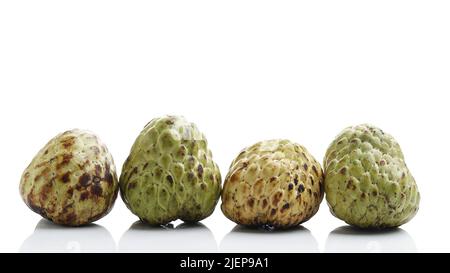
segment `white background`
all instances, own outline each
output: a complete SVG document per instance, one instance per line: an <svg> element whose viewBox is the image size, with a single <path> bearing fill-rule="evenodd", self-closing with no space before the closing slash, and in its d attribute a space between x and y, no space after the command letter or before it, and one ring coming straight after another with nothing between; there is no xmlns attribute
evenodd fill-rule
<svg viewBox="0 0 450 273"><path fill-rule="evenodd" d="M262 251L449 251L449 156L450 26L450 1L289 1L90 1L0 1L0 158L1 180L0 215L0 251ZM139 224L128 230L137 219L125 207L119 197L112 212L93 226L79 229L59 228L44 221L35 229L41 218L26 207L19 196L18 187L22 172L40 148L57 133L72 128L91 129L105 142L113 155L119 172L136 136L150 119L165 114L181 114L197 124L207 137L215 159L225 176L230 163L242 148L264 139L287 138L304 145L321 162L328 145L344 127L367 122L376 125L395 136L403 148L407 163L417 182L423 199L418 215L399 230L382 234L358 233L345 228L334 230L346 224L330 215L325 199L318 214L299 229L282 233L250 232L239 228L230 234L235 225L223 216L218 205L214 214L202 222L206 227L182 228L172 231L146 228Z"/></svg>

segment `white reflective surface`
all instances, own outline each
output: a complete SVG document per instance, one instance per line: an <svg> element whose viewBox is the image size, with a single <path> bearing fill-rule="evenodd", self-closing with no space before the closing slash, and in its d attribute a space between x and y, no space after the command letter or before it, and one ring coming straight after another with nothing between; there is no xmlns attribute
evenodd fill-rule
<svg viewBox="0 0 450 273"><path fill-rule="evenodd" d="M33 251L207 251L316 251L414 251L414 244L419 252L450 252L449 184L447 174L450 150L450 79L450 1L381 0L377 1L264 1L258 0L236 1L105 1L47 1L23 0L19 1L0 1L0 162L2 185L0 203L0 252ZM39 150L56 134L74 128L91 130L106 144L115 161L118 175L138 134L150 119L167 114L183 115L205 134L214 159L225 179L231 163L243 148L263 139L286 138L303 145L321 163L329 144L344 127L369 122L393 135L400 144L407 164L417 183L422 197L419 211L412 221L401 227L408 235L400 231L382 234L351 234L332 231L345 224L331 215L324 199L318 214L303 224L310 232L299 230L283 233L229 232L236 226L220 212L220 200L214 213L202 222L211 232L202 228L166 230L129 228L138 218L131 213L119 197L112 211L93 226L78 229L62 228L42 223L34 230L41 218L25 205L19 195L19 181L24 170Z"/></svg>
<svg viewBox="0 0 450 273"><path fill-rule="evenodd" d="M225 236L220 245L220 251L223 252L319 252L319 247L317 241L309 230L301 226L287 230L278 230L252 229L237 225Z"/></svg>
<svg viewBox="0 0 450 273"><path fill-rule="evenodd" d="M96 224L75 228L56 225L42 218L37 224L33 233L25 236L18 250L22 252L146 252L150 253L187 252L199 252L203 253L220 252L235 252L242 253L253 252L260 253L277 252L306 253L325 252L329 253L352 252L362 252L366 253L377 252L418 252L418 247L413 237L405 230L401 228L386 230L363 230L347 226L338 227L324 234L322 242L307 228L302 226L286 230L270 230L262 228L250 228L234 224L218 243L212 231L204 223L189 224L178 221L166 226L150 226L137 220L117 237L117 242L104 226Z"/></svg>
<svg viewBox="0 0 450 273"><path fill-rule="evenodd" d="M382 231L371 231L363 230L347 226L342 226L337 228L330 233L326 241L325 252L367 252L371 253L386 252L417 252L416 244L411 236L404 230L400 228L393 229Z"/></svg>
<svg viewBox="0 0 450 273"><path fill-rule="evenodd" d="M121 252L217 252L217 244L213 234L205 225L200 223L192 224L182 223L175 227L171 225L167 226L150 226L139 221L137 221L126 231L120 239L118 246L118 250Z"/></svg>
<svg viewBox="0 0 450 273"><path fill-rule="evenodd" d="M20 248L20 252L87 252L114 252L116 249L115 243L113 238L108 230L102 226L96 224L92 224L81 227L67 227L54 224L47 220L43 219L38 222L32 235L25 239Z"/></svg>

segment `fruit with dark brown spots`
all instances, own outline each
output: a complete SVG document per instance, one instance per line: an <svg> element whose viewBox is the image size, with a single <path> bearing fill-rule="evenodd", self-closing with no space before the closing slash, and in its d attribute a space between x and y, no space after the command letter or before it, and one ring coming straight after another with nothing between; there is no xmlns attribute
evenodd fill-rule
<svg viewBox="0 0 450 273"><path fill-rule="evenodd" d="M118 181L112 157L103 143L94 135L87 131L75 129L58 135L49 141L38 153L23 173L20 184L20 193L22 198L31 210L58 224L78 226L90 223L99 219L106 215L112 208L118 193Z"/></svg>
<svg viewBox="0 0 450 273"><path fill-rule="evenodd" d="M322 169L320 165L304 147L288 140L271 140L259 142L243 150L233 162L225 179L222 195L222 203L221 208L226 217L239 224L251 226L261 226L268 225L280 228L287 228L299 225L312 217L318 210L324 194L322 185L323 179ZM305 190L313 194L304 194ZM256 206L252 204L261 204Z"/></svg>

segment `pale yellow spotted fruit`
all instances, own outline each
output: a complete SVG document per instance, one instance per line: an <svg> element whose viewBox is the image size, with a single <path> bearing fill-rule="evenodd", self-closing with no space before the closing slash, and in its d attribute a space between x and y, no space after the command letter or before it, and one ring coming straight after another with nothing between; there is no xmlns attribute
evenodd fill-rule
<svg viewBox="0 0 450 273"><path fill-rule="evenodd" d="M221 208L226 217L239 224L250 226L272 226L278 228L287 228L299 225L312 217L318 210L323 197L323 173L320 165L304 147L288 140L270 140L259 142L244 149L232 163L224 183Z"/></svg>

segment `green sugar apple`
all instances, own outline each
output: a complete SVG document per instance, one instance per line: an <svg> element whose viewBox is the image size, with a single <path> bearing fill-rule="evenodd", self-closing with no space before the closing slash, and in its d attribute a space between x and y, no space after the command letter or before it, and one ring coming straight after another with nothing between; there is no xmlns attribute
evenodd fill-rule
<svg viewBox="0 0 450 273"><path fill-rule="evenodd" d="M23 173L20 184L20 193L23 200L30 209L55 223L72 226L78 226L90 223L103 217L111 210L116 199L119 187L114 163L111 155L104 144L91 132L75 129L58 135L49 141L38 153Z"/></svg>
<svg viewBox="0 0 450 273"><path fill-rule="evenodd" d="M124 163L120 179L121 196L128 208L143 221L153 225L165 224L178 219L188 222L194 222L202 220L212 214L219 198L221 189L221 176L219 168L213 160L205 136L197 129L196 125L187 121L184 117L174 116L165 116L154 119L147 124L136 140L127 159Z"/></svg>
<svg viewBox="0 0 450 273"><path fill-rule="evenodd" d="M322 167L304 147L288 140L281 140L277 139L259 142L243 150L233 162L225 179L222 195L222 203L221 208L225 216L236 223L249 226L271 226L277 228L287 228L299 225L312 217L318 210L324 195Z"/></svg>
<svg viewBox="0 0 450 273"><path fill-rule="evenodd" d="M399 145L392 136L373 126L364 124L344 129L329 146L324 159L325 185L326 200L333 215L351 225L363 228L382 228L397 227L411 220L419 209L420 195L415 181L405 163L403 154Z"/></svg>

